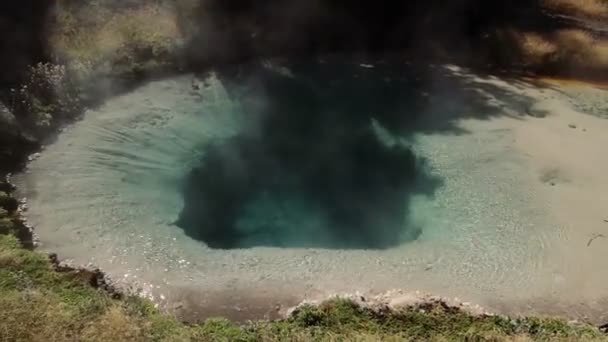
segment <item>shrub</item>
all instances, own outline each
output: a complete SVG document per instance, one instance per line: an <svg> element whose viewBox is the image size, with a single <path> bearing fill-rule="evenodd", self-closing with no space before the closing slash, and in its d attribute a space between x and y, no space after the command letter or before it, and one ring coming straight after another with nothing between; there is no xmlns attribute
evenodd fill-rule
<svg viewBox="0 0 608 342"><path fill-rule="evenodd" d="M58 124L63 120L68 119L81 112L83 108L81 103L78 86L67 66L48 63L39 63L30 67L24 81L18 89L10 89L10 95L9 108L28 128L32 128L36 131L46 127Z"/></svg>

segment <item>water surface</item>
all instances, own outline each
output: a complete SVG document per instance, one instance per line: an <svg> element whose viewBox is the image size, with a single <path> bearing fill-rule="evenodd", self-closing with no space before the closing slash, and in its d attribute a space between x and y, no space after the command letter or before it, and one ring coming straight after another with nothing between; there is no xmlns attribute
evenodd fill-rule
<svg viewBox="0 0 608 342"><path fill-rule="evenodd" d="M546 98L560 97L550 89L544 90L525 83L472 75L456 67L428 66L376 62L369 64L323 61L284 64L267 62L199 76L189 75L152 82L86 113L84 119L68 128L29 165L27 173L19 177L29 199L28 219L34 224L45 249L82 264L93 262L124 286L134 286L163 305L183 313L209 317L217 313L243 318L272 315L297 301L342 292L374 293L392 289L419 290L499 307L505 302L518 303L571 291L575 277L569 270L578 254L561 258L572 240L567 227L546 200L551 182L542 182L538 162L521 142L522 127L549 127L552 119L528 117L528 109ZM607 295L594 287L593 299Z"/></svg>

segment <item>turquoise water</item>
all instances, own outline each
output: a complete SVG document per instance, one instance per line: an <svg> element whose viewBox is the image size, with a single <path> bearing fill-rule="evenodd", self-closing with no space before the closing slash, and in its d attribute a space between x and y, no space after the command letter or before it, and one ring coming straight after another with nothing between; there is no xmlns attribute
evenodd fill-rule
<svg viewBox="0 0 608 342"><path fill-rule="evenodd" d="M45 248L80 263L95 263L126 286L134 286L162 303L181 302L188 292L202 302L220 293L231 298L242 291L272 293L275 299L297 294L299 298L332 291L383 290L399 287L416 288L444 294L467 294L471 297L510 295L531 284L539 285L546 239L544 214L528 184L530 177L525 158L511 148L513 119L499 92L485 88L486 96L466 80L442 67L417 68L378 64L373 68L352 64L311 63L280 68L268 63L234 70L224 70L202 77L188 75L151 83L108 102L65 130L54 144L47 147L22 178L29 200L28 219L34 224ZM228 232L231 238L217 236ZM493 101L486 94L497 94Z"/></svg>
<svg viewBox="0 0 608 342"><path fill-rule="evenodd" d="M256 119L235 136L203 147L200 164L189 173L183 185L185 206L177 223L189 236L202 241L211 247L223 249L263 246L278 247L309 247L347 249L378 249L389 248L416 239L421 229L408 223L408 198L418 193L431 194L440 184L442 180L429 174L424 158L416 156L407 141L398 139L412 133L411 128L424 108L424 99L413 95L426 89L423 79L413 80L415 75L411 68L385 67L367 71L356 65L329 64L295 64L291 69L291 75L284 75L264 67L250 66L234 76L227 72L220 74L235 101L255 104L242 106L244 116ZM404 79L389 80L388 76Z"/></svg>

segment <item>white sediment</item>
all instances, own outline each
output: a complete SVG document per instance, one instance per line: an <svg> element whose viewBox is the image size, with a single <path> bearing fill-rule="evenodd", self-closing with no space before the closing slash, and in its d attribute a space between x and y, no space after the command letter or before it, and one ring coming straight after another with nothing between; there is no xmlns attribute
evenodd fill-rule
<svg viewBox="0 0 608 342"><path fill-rule="evenodd" d="M608 237L608 191L608 121L583 109L608 100L608 95L601 90L581 88L574 92L470 74L453 66L442 69L483 99L484 106L473 105L468 99L451 97L449 89L440 89L430 95L431 110L425 114L429 123L449 118L460 132L429 131L408 137L417 153L428 160L431 172L443 180L443 185L431 196L419 195L408 204L412 222L423 228L420 239L388 250L342 250L255 248L243 250L214 250L190 238L172 224L183 207L178 185L206 141L234 135L245 121L239 103L232 102L218 79L210 77L209 86L195 92L190 76L154 82L125 95L110 100L103 107L87 113L83 120L71 126L29 164L27 172L16 178L28 197L27 220L35 226L43 248L80 264L93 263L126 286L135 286L164 306L189 314L203 316L226 314L241 317L272 314L305 299L318 299L334 293L357 292L370 296L396 288L455 297L506 313L523 313L535 310L552 314L577 304L576 315L592 316L608 295ZM499 115L486 116L476 112L493 107ZM526 115L540 113L543 118Z"/></svg>

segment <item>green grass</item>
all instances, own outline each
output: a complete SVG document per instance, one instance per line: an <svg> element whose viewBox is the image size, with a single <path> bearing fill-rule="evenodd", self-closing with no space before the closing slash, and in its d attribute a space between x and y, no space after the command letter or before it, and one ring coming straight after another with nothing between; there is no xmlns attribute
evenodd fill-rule
<svg viewBox="0 0 608 342"><path fill-rule="evenodd" d="M92 272L67 269L57 270L48 257L41 253L23 248L22 244L14 235L18 222L15 210L6 210L6 205L11 206L10 194L4 193L5 208L0 210L0 341L236 341L463 341L607 341L595 327L584 325L572 326L561 320L535 317L513 319L497 316L475 316L441 303L430 303L400 310L366 308L346 299L333 299L317 306L307 305L298 308L289 318L275 322L259 321L240 325L225 319L210 319L198 325L188 325L156 309L148 300L133 296L115 296L103 290L91 286Z"/></svg>

